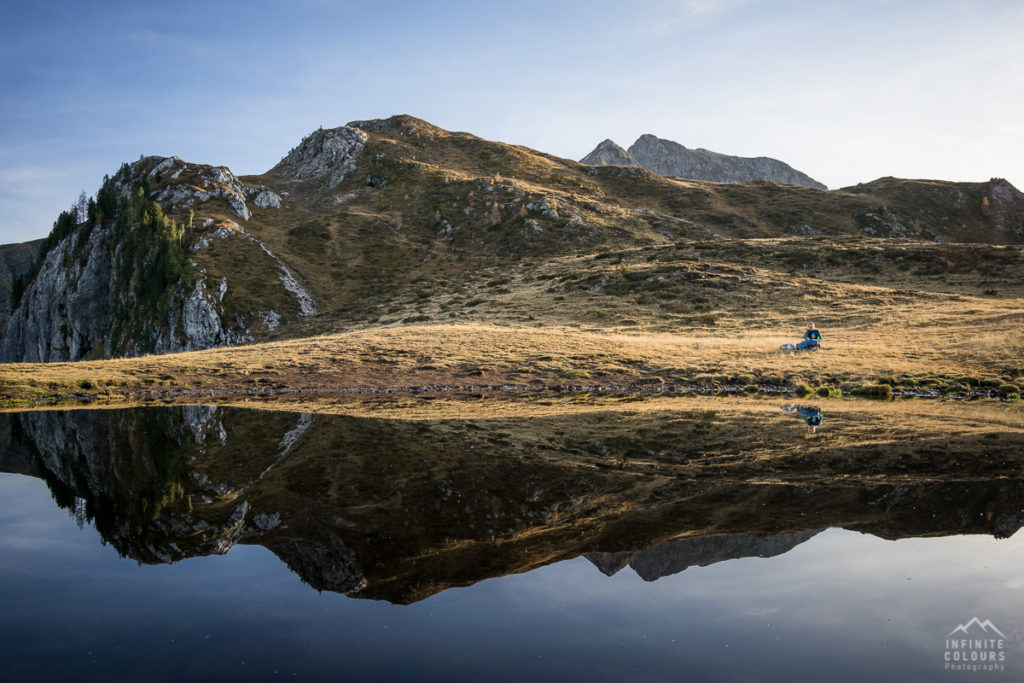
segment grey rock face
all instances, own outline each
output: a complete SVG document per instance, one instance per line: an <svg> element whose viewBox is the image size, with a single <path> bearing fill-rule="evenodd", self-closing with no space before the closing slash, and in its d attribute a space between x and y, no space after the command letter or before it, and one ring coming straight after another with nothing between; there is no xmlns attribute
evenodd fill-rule
<svg viewBox="0 0 1024 683"><path fill-rule="evenodd" d="M607 139L602 142L590 153L579 161L584 164L595 166L615 165L637 167L641 165L624 149L611 140Z"/></svg>
<svg viewBox="0 0 1024 683"><path fill-rule="evenodd" d="M191 208L197 203L203 203L212 198L223 198L240 218L247 221L251 218L251 212L246 203L248 196L255 193L258 198L268 194L277 197L274 193L244 185L228 168L203 165L190 166L177 157L170 157L162 160L149 172L150 177L169 177L173 179L190 170L194 171L194 183L177 185L171 184L151 193L152 198L166 208L177 209ZM264 198L264 205L256 204L262 208L273 205L269 198ZM279 208L280 200L278 196L278 202L274 208Z"/></svg>
<svg viewBox="0 0 1024 683"><path fill-rule="evenodd" d="M77 242L83 233L75 233L67 237L47 254L35 279L26 290L17 309L12 312L0 343L0 358L6 361L42 362L86 359L92 355L104 356L104 339L109 332L110 288L113 273L111 247L112 229L96 228L89 233L86 249L89 254L88 259L75 258Z"/></svg>
<svg viewBox="0 0 1024 683"><path fill-rule="evenodd" d="M76 232L64 239L47 254L36 277L26 290L17 309L12 312L0 338L0 359L9 362L55 362L138 354L148 349L158 353L203 349L251 341L254 336L245 324L229 324L230 317L221 303L228 284L224 278L211 290L202 276L197 277L191 290L186 292L179 286L165 310L156 312L166 325L151 330L150 349L137 345L120 354L115 347L116 326L113 314L125 293L115 291L117 257L121 256L120 247L113 247L113 229L109 226L98 226L88 233L87 244L79 245L84 233Z"/></svg>
<svg viewBox="0 0 1024 683"><path fill-rule="evenodd" d="M1001 232L1014 232L1019 240L1022 231L1019 222L1015 225L1006 217L1015 213L1014 208L1024 198L1024 194L1003 178L994 178L989 181L988 193L989 199L988 212L992 217L995 229Z"/></svg>
<svg viewBox="0 0 1024 683"><path fill-rule="evenodd" d="M272 208L280 208L281 204L281 197L275 193L269 190L263 190L254 198L253 202L256 207L261 209Z"/></svg>
<svg viewBox="0 0 1024 683"><path fill-rule="evenodd" d="M622 166L641 167L661 175L714 182L737 183L767 181L812 187L820 190L827 187L779 160L766 157L747 158L725 155L703 149L689 149L678 143L645 133L627 151L610 140L603 141L592 152L582 159L581 163L594 166Z"/></svg>
<svg viewBox="0 0 1024 683"><path fill-rule="evenodd" d="M168 351L180 350L174 347L193 346L192 350L232 345L253 340L253 335L247 330L231 330L224 324L223 297L227 290L227 280L222 277L215 292L208 292L203 278L198 278L190 295L183 301L180 319L180 323L186 342L178 340L175 331L177 321L173 321L165 338L160 339L157 347L162 349L166 347Z"/></svg>
<svg viewBox="0 0 1024 683"><path fill-rule="evenodd" d="M19 244L0 245L0 336L2 336L6 323L7 317L13 308L13 290L16 280L29 272L38 254L42 240L36 240Z"/></svg>
<svg viewBox="0 0 1024 683"><path fill-rule="evenodd" d="M293 180L306 180L325 177L331 187L335 186L356 168L357 159L361 154L368 138L367 134L358 128L344 126L332 129L320 129L309 135L270 171L278 177Z"/></svg>
<svg viewBox="0 0 1024 683"><path fill-rule="evenodd" d="M761 180L806 186L818 189L828 189L824 185L778 160L766 157L749 158L724 155L704 149L691 150L678 143L645 133L628 150L629 155L643 167L661 175L716 182L741 183Z"/></svg>
<svg viewBox="0 0 1024 683"><path fill-rule="evenodd" d="M0 278L6 281L7 277L16 278L27 273L30 269L38 253L43 240L40 239L18 244L0 245L0 273L4 273Z"/></svg>

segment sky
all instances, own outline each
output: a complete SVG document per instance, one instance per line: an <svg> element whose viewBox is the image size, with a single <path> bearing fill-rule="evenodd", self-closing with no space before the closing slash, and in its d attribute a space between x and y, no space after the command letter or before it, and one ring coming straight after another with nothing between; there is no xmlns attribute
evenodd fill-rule
<svg viewBox="0 0 1024 683"><path fill-rule="evenodd" d="M199 2L0 0L4 28L0 48L0 244L42 238L83 189L90 196L124 162L153 154L227 166L239 175L265 172L311 131L359 120L407 113L445 127L578 160L607 137L626 147L644 132L729 155L777 157L834 189L885 176L976 181L1002 176L1024 189L1024 3L1019 0L640 0L341 2L322 0Z"/></svg>

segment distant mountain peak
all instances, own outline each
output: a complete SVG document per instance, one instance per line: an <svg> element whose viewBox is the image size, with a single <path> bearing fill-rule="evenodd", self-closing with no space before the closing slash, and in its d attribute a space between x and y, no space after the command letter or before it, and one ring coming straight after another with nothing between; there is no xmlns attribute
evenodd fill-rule
<svg viewBox="0 0 1024 683"><path fill-rule="evenodd" d="M595 166L606 166L613 165L622 166L639 167L640 165L626 150L610 139L606 139L596 146L594 150L582 159L580 161L585 164Z"/></svg>
<svg viewBox="0 0 1024 683"><path fill-rule="evenodd" d="M677 142L659 137L649 132L640 136L627 151L610 140L603 141L592 152L582 159L581 163L597 166L610 165L638 166L664 176L727 183L741 183L759 181L767 181L806 186L818 189L827 189L825 185L781 161L767 157L748 158L726 155L701 148L689 149Z"/></svg>
<svg viewBox="0 0 1024 683"><path fill-rule="evenodd" d="M357 120L347 123L346 127L359 129L370 132L388 132L436 137L443 137L449 135L448 131L416 117L406 114L399 114L381 119Z"/></svg>
<svg viewBox="0 0 1024 683"><path fill-rule="evenodd" d="M650 133L646 133L641 135L640 135L631 147L635 147L639 145L656 143L661 145L684 149L688 149L680 143L660 137Z"/></svg>

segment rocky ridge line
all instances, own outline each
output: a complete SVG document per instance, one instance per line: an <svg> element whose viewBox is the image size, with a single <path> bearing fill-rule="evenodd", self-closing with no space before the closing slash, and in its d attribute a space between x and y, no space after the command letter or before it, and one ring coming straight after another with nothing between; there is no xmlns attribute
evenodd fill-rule
<svg viewBox="0 0 1024 683"><path fill-rule="evenodd" d="M585 164L595 166L615 165L620 166L641 167L663 176L724 183L745 183L759 181L777 182L825 190L826 186L783 162L769 157L755 157L751 158L725 155L701 148L689 149L678 143L649 134L643 134L626 150L609 139L602 142L589 154L579 161Z"/></svg>

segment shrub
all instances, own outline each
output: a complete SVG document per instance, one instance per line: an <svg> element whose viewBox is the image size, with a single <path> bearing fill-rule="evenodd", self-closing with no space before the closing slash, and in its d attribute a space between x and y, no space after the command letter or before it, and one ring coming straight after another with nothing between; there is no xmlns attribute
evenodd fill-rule
<svg viewBox="0 0 1024 683"><path fill-rule="evenodd" d="M838 387L826 387L825 386L817 388L817 395L826 398L838 398L842 397L842 390Z"/></svg>
<svg viewBox="0 0 1024 683"><path fill-rule="evenodd" d="M569 380L574 379L586 379L591 376L590 372L584 369L567 369L560 373L561 378Z"/></svg>
<svg viewBox="0 0 1024 683"><path fill-rule="evenodd" d="M1009 384L1003 384L998 387L998 392L1001 397L1005 398L1012 394L1017 394L1019 398L1020 389L1017 385Z"/></svg>
<svg viewBox="0 0 1024 683"><path fill-rule="evenodd" d="M743 388L744 393L752 395L758 393L759 390L757 386L752 384L748 384Z"/></svg>
<svg viewBox="0 0 1024 683"><path fill-rule="evenodd" d="M94 386L91 381L87 379L80 379L75 382L77 386L82 389L90 389Z"/></svg>
<svg viewBox="0 0 1024 683"><path fill-rule="evenodd" d="M795 392L799 397L804 398L812 395L813 391L811 387L805 384L800 384L795 390Z"/></svg>
<svg viewBox="0 0 1024 683"><path fill-rule="evenodd" d="M892 393L892 387L888 384L877 384L858 387L851 391L851 395L875 399L887 399L891 397Z"/></svg>

